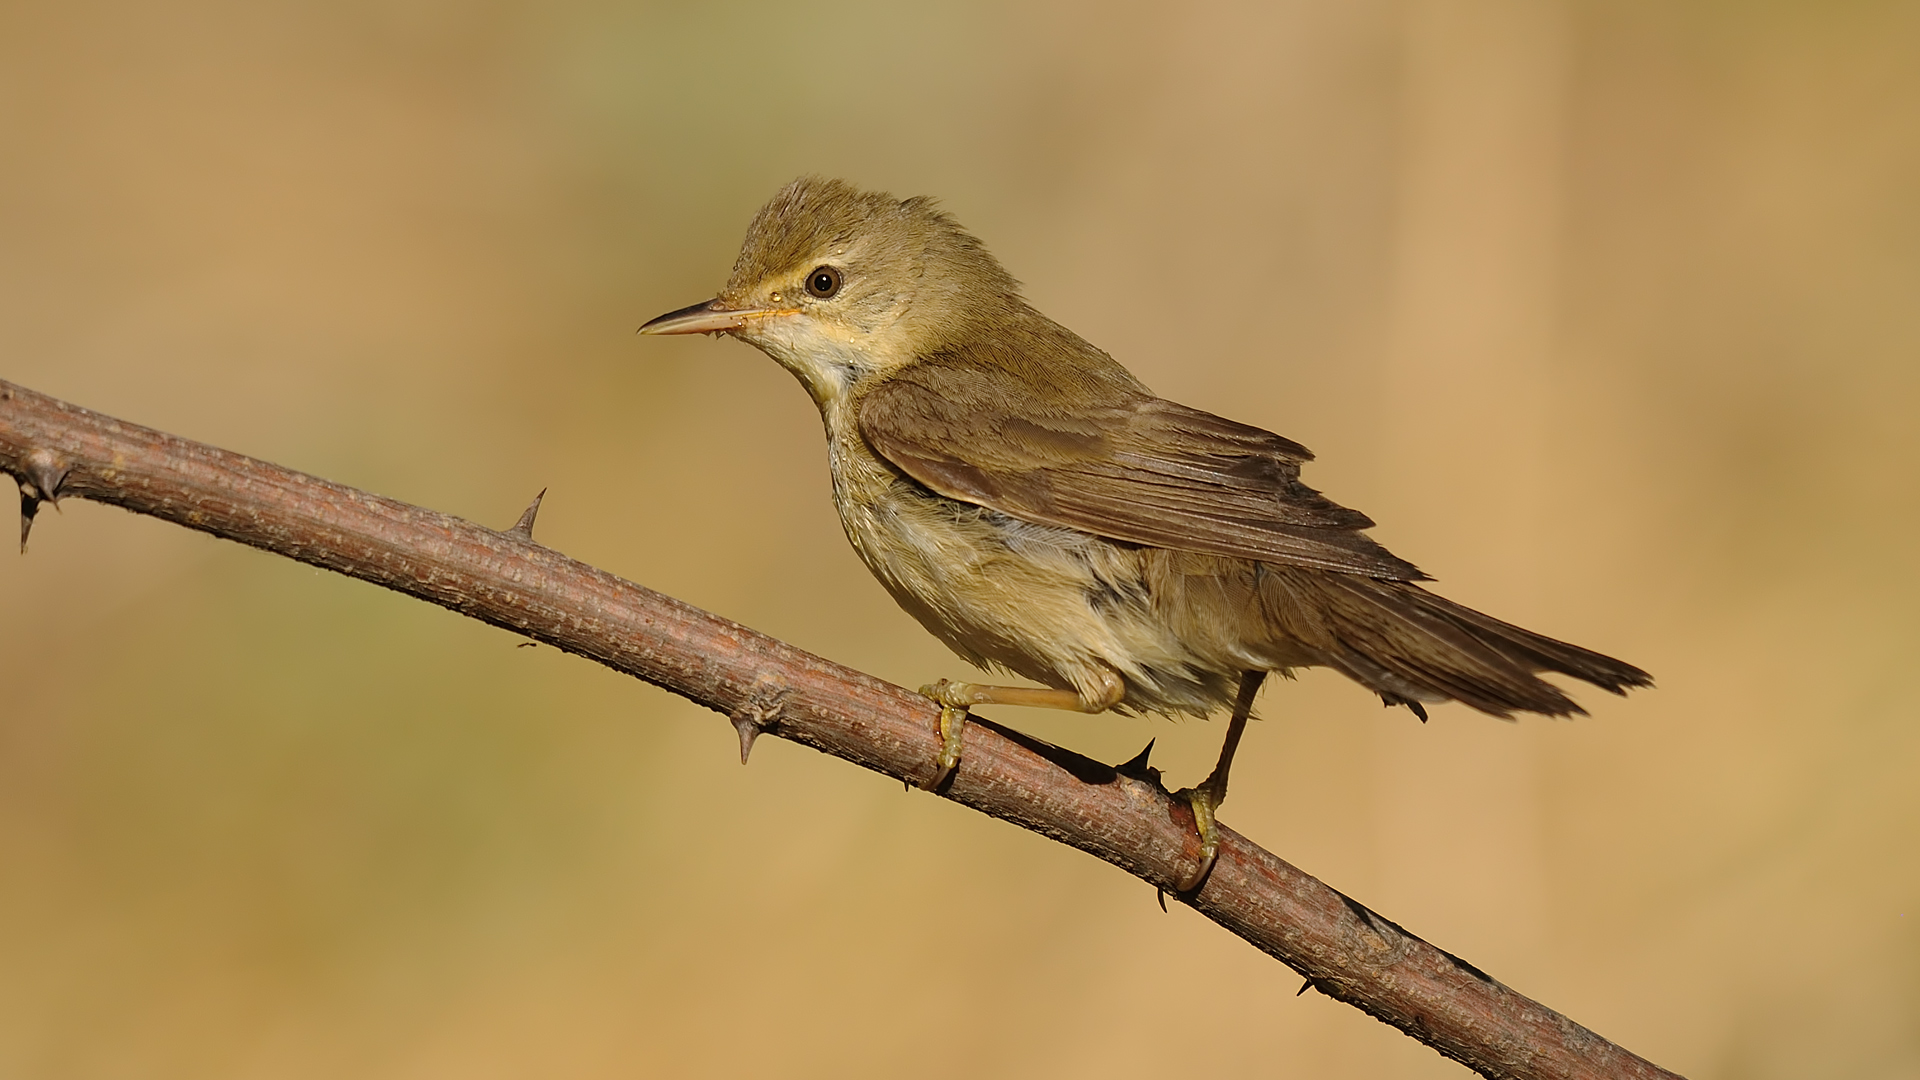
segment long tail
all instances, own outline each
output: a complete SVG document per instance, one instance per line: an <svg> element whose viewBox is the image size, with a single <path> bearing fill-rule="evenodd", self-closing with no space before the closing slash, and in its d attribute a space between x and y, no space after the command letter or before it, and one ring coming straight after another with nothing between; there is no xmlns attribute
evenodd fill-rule
<svg viewBox="0 0 1920 1080"><path fill-rule="evenodd" d="M1382 696L1390 704L1404 704L1425 718L1419 703L1454 700L1501 718L1523 711L1555 716L1585 714L1583 709L1558 688L1536 676L1544 670L1568 675L1618 694L1653 683L1650 674L1622 661L1514 626L1431 593L1414 584L1325 571L1284 573L1291 602L1305 601L1321 617L1317 644L1330 664Z"/></svg>

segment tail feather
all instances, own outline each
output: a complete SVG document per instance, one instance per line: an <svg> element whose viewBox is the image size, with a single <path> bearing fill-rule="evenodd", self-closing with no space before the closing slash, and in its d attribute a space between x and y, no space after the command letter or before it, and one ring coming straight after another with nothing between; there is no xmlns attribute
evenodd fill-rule
<svg viewBox="0 0 1920 1080"><path fill-rule="evenodd" d="M1448 616L1470 627L1482 638L1490 637L1502 642L1543 670L1559 672L1621 695L1631 688L1652 686L1652 676L1640 668L1597 652L1526 630L1409 585L1403 591L1421 596L1422 600L1445 610Z"/></svg>
<svg viewBox="0 0 1920 1080"><path fill-rule="evenodd" d="M1317 645L1328 663L1381 695L1391 704L1454 700L1501 718L1520 711L1555 716L1584 714L1584 710L1557 687L1537 677L1543 670L1567 675L1616 693L1651 684L1651 676L1631 664L1517 627L1431 593L1411 583L1320 571L1284 574L1285 601L1317 609Z"/></svg>

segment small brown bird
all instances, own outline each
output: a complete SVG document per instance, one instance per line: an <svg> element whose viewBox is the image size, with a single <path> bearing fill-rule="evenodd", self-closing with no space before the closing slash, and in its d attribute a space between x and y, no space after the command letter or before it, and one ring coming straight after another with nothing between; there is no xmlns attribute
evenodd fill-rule
<svg viewBox="0 0 1920 1080"><path fill-rule="evenodd" d="M824 417L836 507L852 546L901 606L972 665L1016 673L1049 689L938 682L922 690L942 706L938 788L958 766L967 708L990 703L1203 716L1229 705L1232 719L1216 770L1187 796L1201 836L1201 859L1181 891L1201 886L1218 850L1214 810L1225 797L1230 763L1265 674L1327 665L1425 720L1424 704L1454 700L1502 718L1521 711L1560 717L1584 711L1536 672L1557 671L1614 692L1651 683L1642 669L1520 628L1441 598L1414 584L1428 577L1363 534L1374 522L1300 482L1310 451L1287 438L1157 397L1112 358L1024 302L1017 283L982 244L930 200L863 191L841 181L806 176L783 188L754 217L728 283L718 297L650 320L642 334L728 333L759 348L799 378Z"/></svg>

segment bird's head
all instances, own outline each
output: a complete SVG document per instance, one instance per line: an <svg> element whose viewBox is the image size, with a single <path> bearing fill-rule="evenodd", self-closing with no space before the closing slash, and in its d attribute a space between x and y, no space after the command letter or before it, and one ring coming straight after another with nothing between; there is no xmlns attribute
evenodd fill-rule
<svg viewBox="0 0 1920 1080"><path fill-rule="evenodd" d="M805 176L785 186L755 215L727 285L716 298L663 315L640 328L646 334L728 333L758 347L793 372L824 407L861 381L887 372L948 345L985 332L1025 307L1016 283L977 239L926 198L900 199L884 193L863 191L841 180Z"/></svg>

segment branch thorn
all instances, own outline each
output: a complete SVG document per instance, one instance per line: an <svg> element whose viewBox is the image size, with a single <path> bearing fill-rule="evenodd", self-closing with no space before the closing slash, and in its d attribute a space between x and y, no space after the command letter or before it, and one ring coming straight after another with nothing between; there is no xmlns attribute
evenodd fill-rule
<svg viewBox="0 0 1920 1080"><path fill-rule="evenodd" d="M753 744L763 732L771 730L776 724L790 690L784 681L775 676L763 674L755 682L744 701L729 714L729 719L738 732L741 764L747 764Z"/></svg>
<svg viewBox="0 0 1920 1080"><path fill-rule="evenodd" d="M22 467L26 481L36 490L32 493L36 499L53 503L57 508L62 486L70 471L70 464L51 450L40 448L32 451L22 460Z"/></svg>
<svg viewBox="0 0 1920 1080"><path fill-rule="evenodd" d="M1151 738L1144 748L1130 760L1114 766L1115 772L1122 776L1149 782L1157 781L1159 776L1158 770L1151 767L1148 763L1156 740Z"/></svg>
<svg viewBox="0 0 1920 1080"><path fill-rule="evenodd" d="M70 471L69 463L51 450L39 448L28 453L21 463L22 475L18 480L20 493L21 533L21 553L25 554L32 523L42 502L50 502L58 511L61 488Z"/></svg>
<svg viewBox="0 0 1920 1080"><path fill-rule="evenodd" d="M533 541L532 533L536 518L547 490L543 488L535 497L522 514L516 524L506 531L510 534L531 542Z"/></svg>
<svg viewBox="0 0 1920 1080"><path fill-rule="evenodd" d="M28 539L33 521L41 501L31 493L33 486L29 483L21 483L20 488L20 552L24 555L27 550Z"/></svg>

